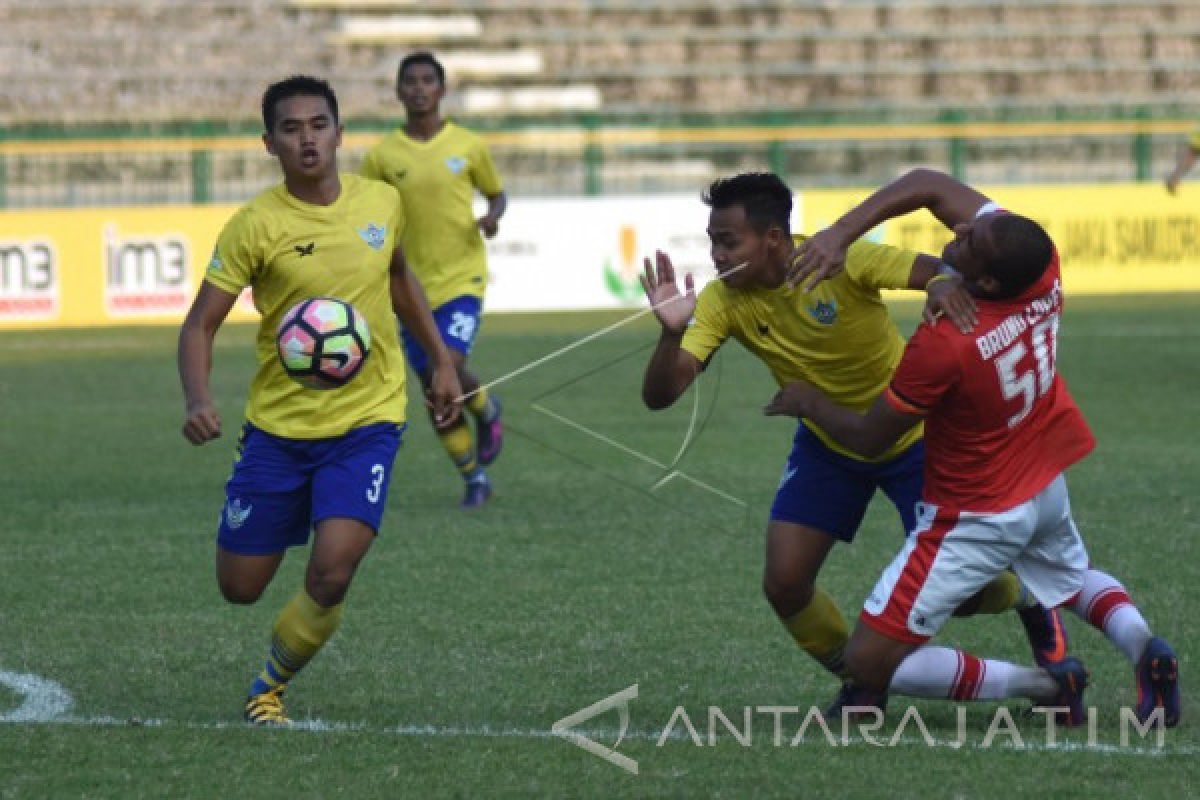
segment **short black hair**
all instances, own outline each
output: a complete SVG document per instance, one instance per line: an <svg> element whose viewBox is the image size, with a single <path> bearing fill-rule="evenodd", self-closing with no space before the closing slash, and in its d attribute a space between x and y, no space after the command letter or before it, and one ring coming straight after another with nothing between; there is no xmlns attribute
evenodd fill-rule
<svg viewBox="0 0 1200 800"><path fill-rule="evenodd" d="M331 86L325 81L308 75L295 75L269 85L262 98L262 115L266 133L272 133L277 119L277 104L282 100L297 96L313 96L325 98L332 114L334 123L338 123L339 115L337 99Z"/></svg>
<svg viewBox="0 0 1200 800"><path fill-rule="evenodd" d="M986 265L988 274L998 282L1001 287L992 295L998 299L1012 298L1022 293L1041 278L1051 261L1055 246L1046 231L1036 222L1026 217L1013 214L997 214L991 225L991 234L996 247L996 254Z"/></svg>
<svg viewBox="0 0 1200 800"><path fill-rule="evenodd" d="M401 61L397 73L396 84L398 93L404 74L408 68L415 65L424 64L432 67L437 75L439 83L445 87L445 71L443 66L430 51L417 51L405 56Z"/></svg>
<svg viewBox="0 0 1200 800"><path fill-rule="evenodd" d="M790 217L792 209L792 191L777 174L766 172L749 172L713 181L702 196L703 202L716 211L736 206L741 206L750 225L759 234L765 233L773 224L779 227L790 236Z"/></svg>

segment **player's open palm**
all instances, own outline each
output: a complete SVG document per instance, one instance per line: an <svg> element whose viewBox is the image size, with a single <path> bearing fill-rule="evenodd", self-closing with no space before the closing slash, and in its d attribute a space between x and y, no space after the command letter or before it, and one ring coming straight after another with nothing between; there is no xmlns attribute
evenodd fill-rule
<svg viewBox="0 0 1200 800"><path fill-rule="evenodd" d="M675 271L668 255L661 250L656 252L654 264L649 258L644 259L644 274L640 275L640 280L656 316L664 328L669 332L679 334L685 330L695 311L696 301L693 277L689 274L684 275L684 291L681 293L676 281Z"/></svg>
<svg viewBox="0 0 1200 800"><path fill-rule="evenodd" d="M800 284L805 291L811 291L821 281L833 277L844 270L847 245L839 231L832 228L826 228L809 237L798 249L789 266L786 278L788 285L793 288Z"/></svg>

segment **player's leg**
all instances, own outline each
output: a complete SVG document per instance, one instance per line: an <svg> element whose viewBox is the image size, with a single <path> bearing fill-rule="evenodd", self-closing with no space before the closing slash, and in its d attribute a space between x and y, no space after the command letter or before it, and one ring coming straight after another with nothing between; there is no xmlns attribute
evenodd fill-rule
<svg viewBox="0 0 1200 800"><path fill-rule="evenodd" d="M1080 543L1070 553L1082 573L1082 588L1063 605L1102 632L1133 666L1137 691L1136 715L1143 723L1161 707L1164 724L1168 727L1178 725L1181 712L1181 699L1178 681L1178 660L1168 641L1156 636L1122 584L1114 577L1090 566L1077 528L1071 514L1065 479L1061 476L1047 489L1054 504L1047 507L1054 517L1049 523L1059 534L1031 548L1025 556L1028 569L1037 569L1063 559L1061 541Z"/></svg>
<svg viewBox="0 0 1200 800"><path fill-rule="evenodd" d="M306 572L304 585L288 602L275 622L270 650L262 671L250 689L245 715L250 722L272 724L288 724L281 698L290 681L321 649L340 626L345 595L359 563L371 545L382 519L393 462L400 443L401 429L392 423L381 423L357 429L337 439L305 444L311 471L311 516L315 521L316 534Z"/></svg>
<svg viewBox="0 0 1200 800"><path fill-rule="evenodd" d="M850 631L847 622L831 596L814 582L835 541L852 542L875 487L845 468L848 460L829 450L804 424L799 425L770 513L762 589L769 603L798 646L839 679L845 680L844 648Z"/></svg>
<svg viewBox="0 0 1200 800"><path fill-rule="evenodd" d="M449 322L446 328L445 338L452 355L466 400L464 406L474 419L476 432L476 451L479 464L486 467L497 459L503 446L502 408L499 398L489 389L483 386L476 376L467 367L467 361L482 322L482 303L480 299L470 296L461 296L449 302Z"/></svg>
<svg viewBox="0 0 1200 800"><path fill-rule="evenodd" d="M295 442L278 438L247 424L238 445L239 454L231 477L226 486L226 500L219 527L216 560L216 578L223 596L231 603L248 604L256 602L274 576L287 548L306 543L311 519L311 491L306 460L298 450ZM273 658L269 655L263 672L247 694L250 699L260 695L262 701L253 709L247 704L247 719L262 724L287 724L277 692L271 691L278 673L272 671Z"/></svg>
<svg viewBox="0 0 1200 800"><path fill-rule="evenodd" d="M440 442L464 481L465 491L461 507L469 509L481 507L491 497L492 487L477 453L470 426L466 418L462 415L447 425L438 425L430 413L430 418ZM478 325L478 299L458 298L435 309L433 315L436 326L449 351L461 378L465 368L465 360ZM425 392L429 390L432 378L428 357L417 341L403 328L401 332L408 361L418 375ZM478 381L474 380L474 387L478 390ZM464 394L472 391L464 386Z"/></svg>
<svg viewBox="0 0 1200 800"><path fill-rule="evenodd" d="M1047 667L1024 667L1001 661L980 658L951 648L924 645L944 624L953 611L1017 559L1035 531L1037 511L1032 501L1002 514L961 516L945 512L921 515L916 529L884 572L865 603L858 625L847 646L847 665L856 682L868 691L968 701L1026 697L1040 703L1052 703L1068 708L1067 725L1083 721L1082 695L1087 673L1076 659L1068 658ZM1051 600L1062 599L1061 586L1070 584L1072 571L1066 568L1049 581L1035 576L1034 592L1046 591Z"/></svg>

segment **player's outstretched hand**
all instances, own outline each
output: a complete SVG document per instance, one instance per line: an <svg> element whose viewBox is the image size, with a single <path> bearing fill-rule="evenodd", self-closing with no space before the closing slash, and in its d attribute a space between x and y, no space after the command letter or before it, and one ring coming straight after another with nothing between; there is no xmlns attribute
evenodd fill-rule
<svg viewBox="0 0 1200 800"><path fill-rule="evenodd" d="M498 230L498 220L490 215L486 215L477 219L477 225L485 237L489 239L493 238L496 234Z"/></svg>
<svg viewBox="0 0 1200 800"><path fill-rule="evenodd" d="M432 375L430 388L426 393L426 406L432 410L435 427L439 429L451 426L458 418L461 412L462 398L462 391L456 370L451 365L440 368L435 368Z"/></svg>
<svg viewBox="0 0 1200 800"><path fill-rule="evenodd" d="M835 276L844 270L847 246L840 233L833 228L826 228L813 235L800 245L789 266L786 279L788 286L792 288L802 284L803 291L810 291L822 281Z"/></svg>
<svg viewBox="0 0 1200 800"><path fill-rule="evenodd" d="M221 436L221 424L219 415L214 405L210 401L188 405L186 413L186 419L182 429L183 436L193 445L200 445Z"/></svg>
<svg viewBox="0 0 1200 800"><path fill-rule="evenodd" d="M684 276L684 292L681 294L677 285L675 272L669 256L659 249L656 253L654 263L648 258L644 258L644 274L639 276L642 286L658 320L665 330L674 334L682 334L686 328L694 313L696 305L696 297L693 278L690 273Z"/></svg>
<svg viewBox="0 0 1200 800"><path fill-rule="evenodd" d="M783 416L800 417L807 416L812 400L820 396L820 391L805 381L795 381L784 385L763 409L763 413L768 416Z"/></svg>
<svg viewBox="0 0 1200 800"><path fill-rule="evenodd" d="M933 324L939 316L943 315L963 333L970 333L977 321L975 299L967 289L961 276L955 275L939 279L929 284L926 289L927 295L922 317L925 323Z"/></svg>

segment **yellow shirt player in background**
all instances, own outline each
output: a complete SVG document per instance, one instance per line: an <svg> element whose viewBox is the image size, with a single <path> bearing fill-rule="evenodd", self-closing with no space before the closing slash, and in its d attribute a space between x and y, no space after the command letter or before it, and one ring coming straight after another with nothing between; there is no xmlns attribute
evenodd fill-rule
<svg viewBox="0 0 1200 800"><path fill-rule="evenodd" d="M1200 129L1191 134L1187 141L1181 146L1175 167L1165 180L1165 184L1169 193L1176 194L1179 184L1195 164L1200 151Z"/></svg>
<svg viewBox="0 0 1200 800"><path fill-rule="evenodd" d="M278 615L265 665L249 691L243 715L250 724L288 725L281 698L289 680L315 655L338 628L349 583L378 532L405 417L405 363L396 330L397 313L432 354L431 400L437 420L452 421L461 390L450 357L439 337L420 286L409 271L398 238L406 222L396 191L385 184L337 172L336 153L342 134L334 92L325 81L299 75L269 86L263 97L264 143L284 171L284 183L258 195L231 218L221 233L203 283L180 331L178 358L187 414L182 433L195 446L220 437L223 428L208 385L214 337L244 287L252 287L255 305L262 314L256 345L258 368L249 392L245 423L219 524L216 565L218 587L231 604L254 604L269 584L289 547L304 545L315 528L304 585ZM366 318L371 334L371 351L360 373L345 387L324 391L305 388L287 376L276 353L275 332L282 315L295 303L314 296L332 296L349 302Z"/></svg>
<svg viewBox="0 0 1200 800"><path fill-rule="evenodd" d="M711 207L708 230L717 277L696 298L690 274L681 294L669 256L660 251L653 266L647 258L642 282L663 330L645 371L642 399L651 410L668 407L686 391L723 343L732 337L765 363L780 387L799 378L815 385L846 406L865 411L889 381L905 347L881 297L881 289L927 289L931 297L929 309L947 310L958 324L970 325L973 308L960 291L961 281L942 270L939 259L861 240L850 248L842 272L810 289L785 284L789 268L806 239L790 235L791 191L778 176L768 173L746 173L712 183L703 199ZM906 532L913 529L923 484L924 448L919 425L877 458L867 460L847 450L817 426L801 420L772 508L768 527L763 587L770 605L799 646L834 675L848 681L844 655L849 627L832 598L814 582L835 541L852 542L875 490L882 488L899 512ZM1018 606L1035 651L1045 657L1061 650L1061 623L1053 613L1025 599L1015 576L1008 574L994 581L961 609L961 613L996 613ZM878 702L876 697L846 682L828 714L839 717L843 706Z"/></svg>
<svg viewBox="0 0 1200 800"><path fill-rule="evenodd" d="M486 251L482 236L494 237L508 201L486 145L479 136L441 117L440 104L446 89L444 68L430 52L415 52L402 59L397 75L397 93L406 110L405 126L391 133L365 156L362 175L387 182L400 191L408 221L401 239L409 262L427 294L441 336L450 351L467 398L466 405L476 423L477 449L465 418L437 428L439 438L467 485L462 508L477 508L488 501L493 489L484 468L498 458L503 438L500 404L465 366L479 327L487 280ZM427 390L431 382L426 352L406 327L402 333L409 360ZM487 212L477 221L472 204L476 189L487 199Z"/></svg>

